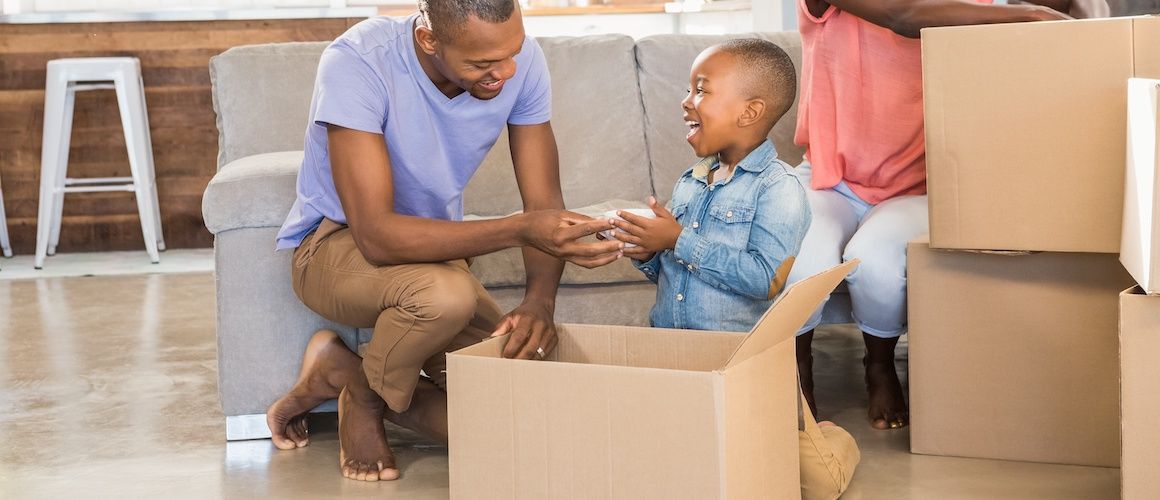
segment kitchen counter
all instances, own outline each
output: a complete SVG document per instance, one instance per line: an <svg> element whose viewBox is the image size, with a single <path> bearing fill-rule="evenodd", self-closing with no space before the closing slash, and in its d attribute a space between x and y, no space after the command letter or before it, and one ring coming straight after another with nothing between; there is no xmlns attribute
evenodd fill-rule
<svg viewBox="0 0 1160 500"><path fill-rule="evenodd" d="M169 9L136 11L126 10L60 12L42 12L22 14L0 15L0 24L51 24L84 23L146 22L169 21L222 21L255 20L326 19L343 18L364 18L377 15L378 11L376 7L349 7L347 8L270 8L248 9Z"/></svg>

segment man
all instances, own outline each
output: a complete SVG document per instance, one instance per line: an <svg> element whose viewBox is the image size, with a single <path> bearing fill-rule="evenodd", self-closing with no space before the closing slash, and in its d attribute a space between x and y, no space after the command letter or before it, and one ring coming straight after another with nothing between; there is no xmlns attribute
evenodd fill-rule
<svg viewBox="0 0 1160 500"><path fill-rule="evenodd" d="M542 358L555 347L554 306L564 259L591 268L619 259L623 244L613 241L583 243L575 240L611 228L610 223L564 211L555 141L549 120L551 96L546 62L538 45L524 34L521 13L513 0L419 0L419 13L405 19L373 18L356 25L326 49L320 62L296 201L278 237L278 249L294 249L293 288L306 305L326 318L350 326L375 328L361 360L330 332L318 332L306 351L299 383L267 411L274 443L283 450L308 444L304 414L322 401L338 396L341 473L351 479L374 481L399 477L381 422L385 418L446 441L445 353L505 332L512 335L504 355L524 359ZM506 126L509 132L513 164L526 212L497 220L461 222L463 189ZM523 247L527 283L525 300L505 316L469 270L465 259L516 246Z"/></svg>
<svg viewBox="0 0 1160 500"><path fill-rule="evenodd" d="M990 0L797 0L803 51L801 93L795 142L806 146L805 160L798 169L803 178L812 179L808 194L814 217L788 282L792 283L852 258L863 262L847 279L854 319L862 331L867 353L864 360L870 422L877 429L900 428L907 425L908 411L893 357L898 338L906 331L906 242L928 232L920 43L919 32L924 27L1069 19L1068 13L1076 17L1107 16L1107 4L1102 0L1038 0L1022 5L992 5ZM805 396L815 414L811 346L814 327L820 323L821 307L806 324L797 339L799 370Z"/></svg>

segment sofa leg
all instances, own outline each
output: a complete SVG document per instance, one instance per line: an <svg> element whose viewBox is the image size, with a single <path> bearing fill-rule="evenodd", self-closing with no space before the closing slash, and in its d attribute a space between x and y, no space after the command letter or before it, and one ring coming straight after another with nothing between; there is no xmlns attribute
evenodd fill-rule
<svg viewBox="0 0 1160 500"><path fill-rule="evenodd" d="M226 416L226 437L227 441L238 441L247 440L268 439L272 436L267 423L265 414L250 414L244 415Z"/></svg>

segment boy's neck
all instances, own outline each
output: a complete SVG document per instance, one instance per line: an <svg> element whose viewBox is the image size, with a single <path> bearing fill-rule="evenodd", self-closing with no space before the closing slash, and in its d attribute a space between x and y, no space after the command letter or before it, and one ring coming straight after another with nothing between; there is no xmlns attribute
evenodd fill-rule
<svg viewBox="0 0 1160 500"><path fill-rule="evenodd" d="M731 173L736 166L746 157L756 149L763 144L766 139L766 135L764 135L747 138L725 148L717 153L720 168L725 172Z"/></svg>

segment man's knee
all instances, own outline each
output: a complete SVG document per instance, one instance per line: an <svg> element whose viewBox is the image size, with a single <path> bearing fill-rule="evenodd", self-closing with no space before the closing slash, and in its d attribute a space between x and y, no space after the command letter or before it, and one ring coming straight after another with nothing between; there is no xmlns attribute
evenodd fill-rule
<svg viewBox="0 0 1160 500"><path fill-rule="evenodd" d="M456 333L465 326L475 315L478 303L476 278L471 274L453 266L441 265L433 265L413 289L413 294L401 301L403 308L410 314L422 321L438 322L446 325Z"/></svg>

